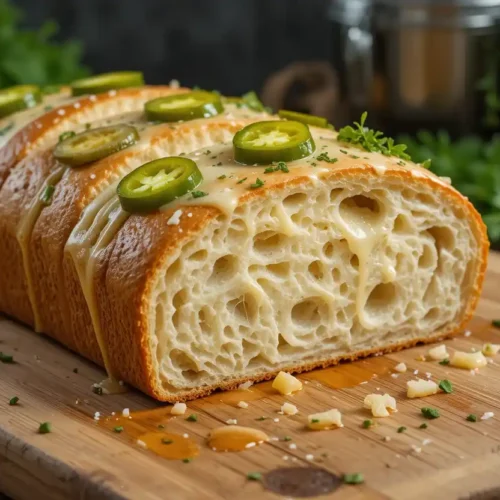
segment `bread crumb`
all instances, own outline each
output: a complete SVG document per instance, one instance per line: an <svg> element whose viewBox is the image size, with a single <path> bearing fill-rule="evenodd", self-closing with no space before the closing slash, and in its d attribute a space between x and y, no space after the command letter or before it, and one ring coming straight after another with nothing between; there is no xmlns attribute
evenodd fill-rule
<svg viewBox="0 0 500 500"><path fill-rule="evenodd" d="M397 379L399 376L399 374L397 374L393 373L392 375L391 373L391 377L395 379Z"/></svg>
<svg viewBox="0 0 500 500"><path fill-rule="evenodd" d="M391 437L390 436L386 436L382 439L385 439L383 440L387 442L391 441Z"/></svg>
<svg viewBox="0 0 500 500"><path fill-rule="evenodd" d="M298 410L296 406L287 402L281 406L281 412L286 415L294 415L298 413Z"/></svg>
<svg viewBox="0 0 500 500"><path fill-rule="evenodd" d="M473 333L469 330L467 330L464 332L464 336L466 337L470 337L472 334Z"/></svg>
<svg viewBox="0 0 500 500"><path fill-rule="evenodd" d="M235 419L229 419L225 422L229 425L235 425L237 424L237 420Z"/></svg>
<svg viewBox="0 0 500 500"><path fill-rule="evenodd" d="M145 449L147 449L148 448L146 443L143 441L138 439L136 442L137 444L138 445Z"/></svg>
<svg viewBox="0 0 500 500"><path fill-rule="evenodd" d="M310 461L314 460L314 455L310 454L307 454L305 457L306 460Z"/></svg>
<svg viewBox="0 0 500 500"><path fill-rule="evenodd" d="M100 412L95 412L94 416L94 420L99 421L100 417Z"/></svg>
<svg viewBox="0 0 500 500"><path fill-rule="evenodd" d="M274 417L273 422L278 423L279 422L279 418L275 418Z"/></svg>
<svg viewBox="0 0 500 500"><path fill-rule="evenodd" d="M171 410L171 414L174 415L182 415L186 412L187 406L185 403L176 402L172 408Z"/></svg>
<svg viewBox="0 0 500 500"><path fill-rule="evenodd" d="M302 382L292 375L286 372L280 371L272 383L272 387L283 395L289 395L295 392L302 390Z"/></svg>
<svg viewBox="0 0 500 500"><path fill-rule="evenodd" d="M238 390L247 390L253 385L253 381L246 381L238 386Z"/></svg>
<svg viewBox="0 0 500 500"><path fill-rule="evenodd" d="M412 450L416 453L421 453L422 449L422 448L415 445L411 445Z"/></svg>
<svg viewBox="0 0 500 500"><path fill-rule="evenodd" d="M407 367L405 363L403 362L400 363L394 367L395 370L400 373L403 373L407 371Z"/></svg>
<svg viewBox="0 0 500 500"><path fill-rule="evenodd" d="M249 448L254 447L256 446L256 442L249 442L251 443L247 443L245 446L245 448Z"/></svg>
<svg viewBox="0 0 500 500"><path fill-rule="evenodd" d="M187 439L188 437L189 439L189 434L188 433L184 433L183 436L183 437Z"/></svg>
<svg viewBox="0 0 500 500"><path fill-rule="evenodd" d="M297 449L297 445L294 443L292 443L288 445L289 449L295 450Z"/></svg>

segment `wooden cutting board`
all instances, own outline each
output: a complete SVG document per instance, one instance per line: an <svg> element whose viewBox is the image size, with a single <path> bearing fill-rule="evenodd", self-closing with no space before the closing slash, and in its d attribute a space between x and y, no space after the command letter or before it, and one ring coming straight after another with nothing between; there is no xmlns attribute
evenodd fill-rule
<svg viewBox="0 0 500 500"><path fill-rule="evenodd" d="M15 498L44 500L75 498L108 499L228 499L235 500L292 498L268 492L259 481L249 481L246 476L249 472L265 473L279 467L320 467L337 475L362 472L366 483L356 486L345 485L321 498L430 499L472 498L481 491L483 498L500 498L500 356L476 374L418 358L429 350L425 346L303 375L304 389L293 396L285 397L275 393L265 383L237 393L219 393L203 400L189 403L185 416L170 418L170 405L160 405L135 391L113 396L99 396L91 392L91 385L104 377L102 370L47 339L7 319L0 319L0 351L14 355L15 364L0 364L0 491ZM500 255L492 253L483 295L476 316L470 325L471 336L461 335L445 343L452 350L480 349L485 340L500 343L500 330L491 327L491 319L500 318ZM226 425L227 419L236 419L239 424L262 430L272 438L270 442L239 452L215 452L206 445L206 436L211 429ZM454 392L415 400L406 400L405 387L415 369L423 376L429 371L433 380L448 379L454 384ZM137 443L148 433L176 433L182 444L166 454L181 455L199 448L199 455L189 462L164 458ZM399 411L388 418L378 419L374 427L365 430L361 423L371 415L362 406L364 396L375 392L386 392L397 398ZM306 415L333 408L341 409L345 428L314 432L305 429ZM428 422L428 429L419 428L424 421L420 409L425 406L439 409L442 417ZM277 413L285 400L295 404L300 412L292 417ZM471 412L480 416L487 412L495 412L494 418L473 423L465 419ZM392 369L398 362L405 362L410 370L394 378ZM51 421L52 433L43 435L37 432L40 422ZM132 419L117 418L125 407L132 412ZM248 409L236 407L240 400L248 401ZM198 422L185 420L192 412L198 416ZM9 406L12 396L20 397L17 405ZM112 430L116 426L125 428L119 433ZM396 432L401 425L407 428L405 432ZM98 421L94 419L95 412L101 413Z"/></svg>

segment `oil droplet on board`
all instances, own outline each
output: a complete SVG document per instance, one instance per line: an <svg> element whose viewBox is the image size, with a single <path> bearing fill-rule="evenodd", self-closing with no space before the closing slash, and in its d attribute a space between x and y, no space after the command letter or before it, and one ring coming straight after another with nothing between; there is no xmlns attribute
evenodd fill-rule
<svg viewBox="0 0 500 500"><path fill-rule="evenodd" d="M256 384L247 389L239 389L228 391L218 392L204 398L202 401L209 402L214 404L223 403L235 406L241 401L250 401L262 399L279 393L272 388L272 382L264 382L262 383Z"/></svg>
<svg viewBox="0 0 500 500"><path fill-rule="evenodd" d="M264 432L253 428L233 425L216 428L212 430L209 435L207 441L208 446L215 451L228 452L226 451L236 452L255 447L265 442L269 441L269 437Z"/></svg>
<svg viewBox="0 0 500 500"><path fill-rule="evenodd" d="M139 444L156 454L164 458L172 460L180 460L189 458L193 458L199 455L200 451L199 446L191 439L178 434L165 432L151 432L140 435L137 440Z"/></svg>

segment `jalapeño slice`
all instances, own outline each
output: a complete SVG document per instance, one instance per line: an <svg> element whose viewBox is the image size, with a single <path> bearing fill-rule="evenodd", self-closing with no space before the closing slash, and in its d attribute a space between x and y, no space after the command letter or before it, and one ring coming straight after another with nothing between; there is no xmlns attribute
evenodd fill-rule
<svg viewBox="0 0 500 500"><path fill-rule="evenodd" d="M42 94L38 86L32 85L18 85L0 91L0 118L4 117L16 112L35 106L42 101Z"/></svg>
<svg viewBox="0 0 500 500"><path fill-rule="evenodd" d="M221 113L224 109L219 95L214 93L203 91L194 91L186 93L178 94L157 98L147 102L145 105L145 112L148 120L152 121L173 122L183 120L185 121L200 118L207 118Z"/></svg>
<svg viewBox="0 0 500 500"><path fill-rule="evenodd" d="M142 72L128 71L118 72L106 73L94 76L73 81L71 84L72 94L74 96L78 96L86 94L96 94L116 89L142 86L144 83L144 78Z"/></svg>
<svg viewBox="0 0 500 500"><path fill-rule="evenodd" d="M314 115L292 111L286 110L279 110L278 113L279 117L287 120L291 120L300 122L305 124L322 128L333 128L329 124L326 118Z"/></svg>
<svg viewBox="0 0 500 500"><path fill-rule="evenodd" d="M185 157L166 157L149 162L137 168L122 179L117 188L117 193L123 209L132 213L142 213L152 211L192 191L203 181L203 177L195 162Z"/></svg>
<svg viewBox="0 0 500 500"><path fill-rule="evenodd" d="M265 121L251 124L236 133L233 139L234 155L236 161L245 165L262 164L268 164L281 161L288 162L303 158L312 154L315 149L315 144L307 125L294 121Z"/></svg>
<svg viewBox="0 0 500 500"><path fill-rule="evenodd" d="M112 126L102 127L89 130L72 136L59 143L55 148L53 153L55 158L61 162L74 167L83 165L103 158L128 147L134 144L138 140L139 135L135 127L127 125L114 125Z"/></svg>

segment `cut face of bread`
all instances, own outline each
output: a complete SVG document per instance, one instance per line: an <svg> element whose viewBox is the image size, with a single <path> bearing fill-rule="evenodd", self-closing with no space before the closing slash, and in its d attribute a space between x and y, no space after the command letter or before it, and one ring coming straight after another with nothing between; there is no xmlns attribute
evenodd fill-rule
<svg viewBox="0 0 500 500"><path fill-rule="evenodd" d="M288 176L279 172L263 177L262 170L248 169L247 187L229 196L238 200L236 208L227 200L213 201L224 191L216 189L209 196L219 209L197 204L174 207L163 214L130 217L104 258L107 273L96 280L102 319L106 323L105 342L118 374L124 378L131 370L122 346L139 337L145 348L134 362L147 364L155 380L135 379L133 383L161 400L188 399L220 387L233 387L246 379L262 380L283 369L297 371L431 340L456 331L469 316L475 302L485 262L484 227L469 203L444 182L416 166L404 168L385 158L387 168L374 167L380 159L370 155L370 163L355 166L347 155L333 165L323 164L313 168L300 166ZM110 317L108 297L115 297L126 288L133 290L122 299L142 304L142 314L125 312L125 303L114 305L122 316L114 320ZM257 174L266 179L265 188L248 189ZM150 251L138 241L146 237L151 247L164 249ZM246 174L245 167L238 167L236 179ZM126 276L126 267L134 265L133 276ZM116 280L119 275L127 284Z"/></svg>

